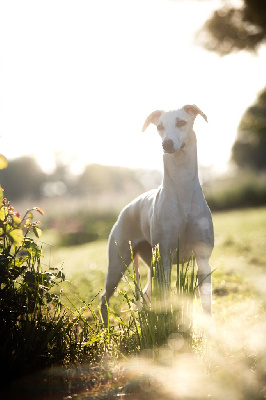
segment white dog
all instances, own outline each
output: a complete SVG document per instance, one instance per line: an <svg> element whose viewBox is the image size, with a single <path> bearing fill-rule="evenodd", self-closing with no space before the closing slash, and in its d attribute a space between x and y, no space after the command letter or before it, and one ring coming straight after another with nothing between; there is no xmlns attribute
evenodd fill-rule
<svg viewBox="0 0 266 400"><path fill-rule="evenodd" d="M207 315L211 315L212 296L210 257L214 243L213 227L211 214L201 189L198 176L196 137L193 128L195 117L199 114L207 121L206 115L195 105L186 105L180 109L168 112L156 111L150 114L143 127L143 132L151 123L157 126L157 130L162 138L162 145L164 153L164 174L161 186L157 189L151 190L143 194L134 200L122 210L110 234L109 241L109 264L105 287L101 300L101 311L105 325L107 325L107 304L125 271L125 264L129 265L131 261L131 255L129 241L131 241L134 257L139 255L149 267L150 266L153 246L159 244L165 275L169 277L170 263L170 254L176 252L178 237L180 238L180 260L187 261L193 250L195 255L198 268L198 280L200 284L200 293L203 309ZM149 297L151 289L151 273L149 273L149 280L144 290Z"/></svg>

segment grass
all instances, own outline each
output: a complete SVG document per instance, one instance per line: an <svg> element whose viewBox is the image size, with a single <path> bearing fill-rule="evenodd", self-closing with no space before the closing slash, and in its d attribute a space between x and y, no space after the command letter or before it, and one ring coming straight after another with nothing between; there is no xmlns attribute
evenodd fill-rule
<svg viewBox="0 0 266 400"><path fill-rule="evenodd" d="M266 221L266 208L237 210L215 213L213 216L215 232L215 247L210 262L215 271L213 275L214 289L214 313L219 312L218 305L229 296L236 300L238 296L242 298L254 292L260 291L261 286L256 278L257 274L263 273L266 263L266 255L265 251L266 243L265 231ZM43 233L42 241L55 244L54 248L44 244L43 248L46 255L45 259L50 259L50 263L58 267L62 265L67 278L76 289L80 297L89 300L97 294L99 290L103 288L107 266L107 241L105 240L68 248L60 248L56 247L57 238L54 232ZM141 264L141 274L144 283L146 278L146 268ZM126 282L121 281L120 290L126 290L127 286Z"/></svg>
<svg viewBox="0 0 266 400"><path fill-rule="evenodd" d="M266 221L266 208L256 208L215 213L213 217L215 230L215 245L211 260L212 267L216 269L213 275L213 285L214 289L213 304L214 319L219 319L221 315L228 316L244 301L255 299L259 302L264 302L266 255L265 251L266 243L265 231ZM98 290L103 288L107 263L107 241L102 241L71 248L53 249L52 259L58 267L64 263L64 270L68 278L75 287L76 293L82 298L88 300L97 294ZM120 312L122 306L115 295L111 303L116 312ZM120 290L127 290L127 283L121 280ZM145 282L146 268L142 266L142 277Z"/></svg>
<svg viewBox="0 0 266 400"><path fill-rule="evenodd" d="M216 269L214 276L214 289L215 299L214 312L220 312L220 307L222 302L222 298L236 302L244 300L242 299L257 297L263 301L265 291L264 290L266 258L265 248L266 244L266 236L265 232L266 222L266 208L257 208L225 212L214 214L215 240L215 246L212 257L212 264Z"/></svg>
<svg viewBox="0 0 266 400"><path fill-rule="evenodd" d="M120 362L107 351L101 363L80 364L76 367L65 370L53 368L14 386L18 388L27 387L27 398L37 398L33 394L32 381L39 398L56 399L71 396L82 399L110 399L120 395L130 399L154 399L158 398L173 399L203 399L207 398L224 399L262 399L266 396L265 385L266 354L264 340L266 331L265 316L265 267L266 263L265 244L266 208L215 213L214 217L215 237L216 241L211 263L215 271L213 275L214 294L213 299L214 325L209 327L207 321L202 322L200 314L194 318L194 334L192 346L187 346L182 337L178 333L174 333L162 344L157 344L157 357L148 351L143 351L137 359L133 357ZM54 232L48 232L43 235L42 241L55 243L54 249L44 243L43 248L46 255L43 262L59 267L63 266L68 282L64 282L62 287L70 302L76 305L77 309L84 305L80 299L88 303L103 288L107 263L107 242L103 241L67 248L58 248L56 244L57 237ZM130 314L127 299L117 293L110 302L114 312L123 317ZM126 344L125 330L120 323L114 332L118 341L124 341L121 346ZM128 284L124 278L118 288L128 293ZM202 325L207 326L207 340L202 338ZM145 267L141 265L143 283L145 280ZM43 398L38 391L41 387L44 392ZM98 298L93 303L97 309ZM48 383L44 389L43 385L44 379Z"/></svg>

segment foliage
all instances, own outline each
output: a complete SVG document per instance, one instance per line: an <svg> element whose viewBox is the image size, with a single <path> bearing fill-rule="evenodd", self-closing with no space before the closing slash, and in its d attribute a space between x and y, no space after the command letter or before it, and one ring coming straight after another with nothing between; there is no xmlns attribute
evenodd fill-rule
<svg viewBox="0 0 266 400"><path fill-rule="evenodd" d="M238 129L238 136L232 149L232 158L240 168L250 168L257 171L266 170L266 87L259 95L254 105L248 108L241 119Z"/></svg>
<svg viewBox="0 0 266 400"><path fill-rule="evenodd" d="M212 211L242 208L262 206L266 204L266 197L265 174L264 172L259 174L252 171L246 171L241 173L237 172L237 179L235 175L232 176L217 178L216 183L203 186L205 196L209 206Z"/></svg>
<svg viewBox="0 0 266 400"><path fill-rule="evenodd" d="M43 216L43 211L37 207L27 211L22 219L20 212L15 212L14 208L6 198L3 199L3 192L1 188L0 225L0 336L1 348L0 353L2 362L5 366L5 372L0 378L4 380L14 378L8 374L12 371L14 375L20 373L21 368L25 374L29 368L45 365L53 357L51 352L54 346L54 351L58 351L55 347L56 335L60 326L60 317L55 324L56 316L59 312L60 304L59 297L50 292L53 287L64 278L62 271L41 271L41 261L42 252L35 240L28 236L31 230L38 239L41 235L40 222L33 221L33 212L36 211ZM34 365L32 365L32 358L34 358Z"/></svg>
<svg viewBox="0 0 266 400"><path fill-rule="evenodd" d="M10 161L9 162L8 166L4 171L0 171L1 185L5 188L6 196L13 201L17 199L21 199L29 197L36 199L40 198L41 192L41 185L45 180L45 174L41 170L35 160L29 157L23 157Z"/></svg>
<svg viewBox="0 0 266 400"><path fill-rule="evenodd" d="M61 269L50 267L48 271L42 269L41 260L43 256L42 247L30 235L31 231L38 240L41 235L40 222L33 220L33 213L37 212L43 216L44 212L38 207L27 210L23 217L14 208L8 200L3 197L3 191L0 187L1 203L0 212L0 357L5 369L1 375L1 385L6 384L19 376L27 374L38 369L57 364L68 364L77 361L81 362L84 357L91 360L98 357L105 351L106 337L107 333L101 330L102 325L98 317L89 304L84 305L78 309L65 294L64 298L71 304L71 308L62 303L63 294L61 290L56 295L55 290L66 277ZM84 316L84 312L90 312L90 322Z"/></svg>
<svg viewBox="0 0 266 400"><path fill-rule="evenodd" d="M128 286L132 288L133 297L130 297L126 292L120 291L124 298L129 308L131 316L129 323L135 330L134 336L137 341L136 345L139 350L151 349L155 355L158 348L166 343L171 336L179 339L182 348L184 343L191 344L193 329L193 300L197 297L198 287L197 274L194 255L189 260L186 266L184 262L179 266L179 248L176 253L177 261L177 266L176 280L173 279L173 273L167 279L164 274L164 269L158 245L153 250L151 269L152 267L152 294L151 299L146 297L138 286L135 275L129 274ZM171 271L173 266L172 259L172 255L170 255Z"/></svg>
<svg viewBox="0 0 266 400"><path fill-rule="evenodd" d="M199 40L208 50L217 52L221 55L225 55L230 53L235 50L247 50L252 51L257 49L259 45L265 41L266 35L266 4L264 0L242 0L242 7L236 8L225 2L222 8L215 11L211 18L207 20L199 36Z"/></svg>
<svg viewBox="0 0 266 400"><path fill-rule="evenodd" d="M37 212L43 215L43 211L37 207L27 210L22 218L20 212L15 212L14 208L6 198L2 198L0 209L0 340L1 344L0 353L1 361L6 368L1 375L1 385L6 384L19 376L27 374L38 369L57 364L67 364L82 360L84 356L88 359L100 357L105 348L105 332L101 332L101 323L89 304L78 309L72 304L72 309L62 304L62 292L55 294L55 289L65 278L62 269L50 267L48 271L42 269L41 260L43 256L42 249L33 238L29 236L32 231L38 239L42 234L39 221L33 221L33 212ZM84 316L84 310L91 310L93 322L88 322Z"/></svg>
<svg viewBox="0 0 266 400"><path fill-rule="evenodd" d="M80 206L78 209L68 214L68 218L66 220L65 216L58 213L57 216L49 216L46 222L46 226L49 227L56 226L56 227L60 233L59 244L61 246L73 246L97 240L107 239L111 230L111 229L117 217L117 213L111 210L87 210Z"/></svg>
<svg viewBox="0 0 266 400"><path fill-rule="evenodd" d="M104 191L109 193L117 192L122 193L128 191L136 190L137 186L141 191L143 187L139 180L135 171L127 168L112 166L107 166L95 164L92 164L87 166L82 174L78 177L77 186L78 190L82 195L91 194L98 194Z"/></svg>
<svg viewBox="0 0 266 400"><path fill-rule="evenodd" d="M95 164L87 165L84 171L79 175L73 175L70 171L69 165L65 165L58 160L54 171L49 174L43 172L35 160L29 157L22 157L9 161L8 167L4 171L0 171L0 177L1 183L5 190L7 197L13 201L24 199L38 199L42 196L49 198L62 197L64 194L76 198L93 197L101 195L107 196L110 204L110 198L118 195L123 196L127 196L129 192L133 196L160 184L161 174L157 171L152 171L134 170L127 168L120 167L99 165ZM6 160L3 155L0 159L0 170L2 165L6 166Z"/></svg>

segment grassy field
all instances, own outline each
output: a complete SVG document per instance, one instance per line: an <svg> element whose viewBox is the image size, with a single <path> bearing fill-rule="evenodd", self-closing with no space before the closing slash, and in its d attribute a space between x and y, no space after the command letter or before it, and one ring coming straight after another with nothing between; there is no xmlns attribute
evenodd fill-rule
<svg viewBox="0 0 266 400"><path fill-rule="evenodd" d="M195 326L206 326L206 335L195 338L193 351L185 346L177 346L178 340L173 338L159 350L158 359L152 359L145 354L119 362L115 360L107 360L108 367L102 369L102 378L91 392L89 381L100 378L92 367L83 367L67 372L73 376L71 388L62 390L58 396L51 397L47 394L37 398L44 399L48 398L107 399L123 396L128 399L216 399L266 399L266 359L265 336L266 332L265 305L266 280L265 276L266 260L266 208L259 208L224 212L213 214L215 233L215 246L211 261L213 269L213 322L202 321L202 315L195 316ZM43 236L44 264L62 267L67 279L63 284L63 290L77 306L81 298L89 303L103 288L107 265L107 241L100 241L74 247L58 248L56 244L58 238L54 232L46 232ZM117 312L121 312L121 301L119 296L114 296L111 304ZM82 376L82 391L79 386L73 388L75 377ZM123 280L120 284L120 289L126 289L127 285ZM99 302L99 295L93 303L96 310ZM46 244L53 243L53 247ZM145 267L143 275L145 279Z"/></svg>
<svg viewBox="0 0 266 400"><path fill-rule="evenodd" d="M263 292L266 283L263 278L266 265L266 208L246 209L234 211L220 212L213 215L215 234L215 247L210 261L213 268L214 303L213 305L215 317L228 311L228 302L236 302L241 301L252 294L263 298ZM79 295L84 299L88 301L103 289L104 281L107 268L107 241L102 241L76 246L57 248L56 244L57 240L56 234L52 232L46 232L42 237L45 261L57 267L62 266L67 278L71 283L67 289L69 293L73 292ZM145 276L146 269L144 266L142 276ZM45 244L53 242L52 246Z"/></svg>

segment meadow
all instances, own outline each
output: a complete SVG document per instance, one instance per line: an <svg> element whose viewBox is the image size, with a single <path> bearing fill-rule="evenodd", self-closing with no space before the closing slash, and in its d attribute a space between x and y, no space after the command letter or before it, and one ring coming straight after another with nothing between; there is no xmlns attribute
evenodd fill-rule
<svg viewBox="0 0 266 400"><path fill-rule="evenodd" d="M213 321L204 320L199 308L194 316L194 330L192 343L188 344L178 336L172 335L166 343L159 347L156 353L145 350L132 352L132 355L113 356L108 350L100 362L93 362L49 369L18 381L13 386L12 399L19 390L29 399L61 399L65 398L86 399L112 399L116 397L124 397L128 399L229 399L266 399L266 357L265 336L266 332L265 305L266 280L265 275L266 255L265 251L266 241L266 208L254 208L214 213L215 246L211 259L213 270ZM52 266L63 269L66 279L60 286L61 299L69 307L75 307L77 311L86 302L98 313L99 295L103 288L107 265L107 241L103 240L70 247L59 247L60 238L57 232L51 230L44 233L40 241L44 254L42 262L44 269ZM117 293L111 300L111 307L124 318L130 313L124 297ZM118 287L123 291L128 291L128 284L124 279ZM141 265L141 275L145 281L145 267ZM117 323L113 317L112 324Z"/></svg>
<svg viewBox="0 0 266 400"><path fill-rule="evenodd" d="M214 270L213 275L214 297L213 303L214 315L226 312L227 306L221 309L223 303L220 299L227 300L234 298L234 302L241 301L251 292L259 296L263 294L265 283L263 278L266 261L266 255L265 251L266 241L266 208L253 208L214 213L213 218L215 233L215 247L210 262ZM97 293L103 289L107 265L107 241L103 240L77 246L65 247L57 247L58 235L52 231L43 234L42 239L46 262L63 268L64 272L71 283L74 293L87 301L93 298ZM146 267L142 266L142 274L145 280ZM70 288L69 293L73 291Z"/></svg>

